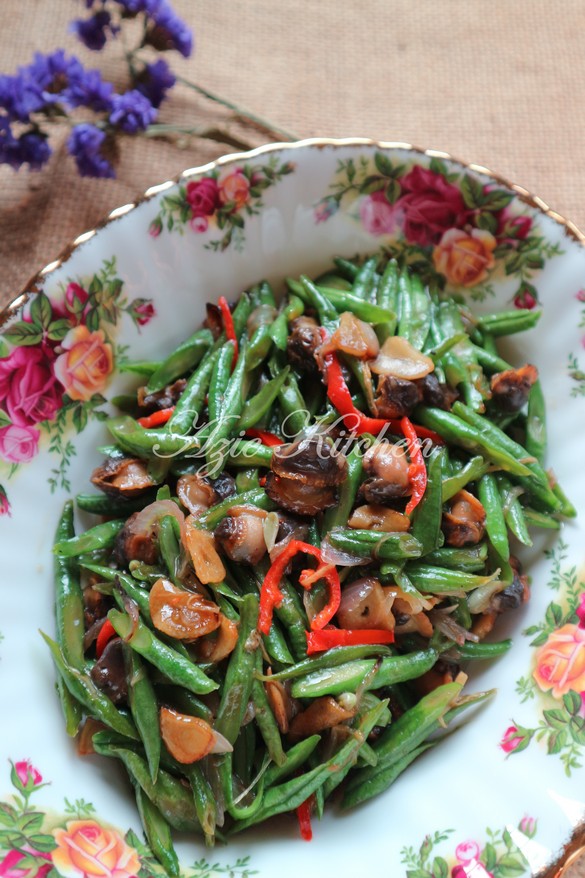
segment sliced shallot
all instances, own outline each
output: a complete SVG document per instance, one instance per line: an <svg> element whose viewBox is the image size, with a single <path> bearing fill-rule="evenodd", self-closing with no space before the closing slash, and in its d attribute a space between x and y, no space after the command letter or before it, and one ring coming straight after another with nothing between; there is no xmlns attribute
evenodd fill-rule
<svg viewBox="0 0 585 878"><path fill-rule="evenodd" d="M163 706L160 710L160 721L161 737L172 756L179 762L183 764L190 764L199 760L211 753L219 754L233 751L233 747L224 737L201 718L180 713L174 709Z"/></svg>
<svg viewBox="0 0 585 878"><path fill-rule="evenodd" d="M375 361L370 364L371 371L377 374L388 375L413 381L422 378L434 370L434 364L433 360L413 347L408 340L400 336L391 336L384 343Z"/></svg>

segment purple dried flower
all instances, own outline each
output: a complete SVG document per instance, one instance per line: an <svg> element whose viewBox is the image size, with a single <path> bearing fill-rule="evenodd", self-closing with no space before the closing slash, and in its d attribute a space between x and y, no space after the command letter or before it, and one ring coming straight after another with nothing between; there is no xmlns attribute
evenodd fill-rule
<svg viewBox="0 0 585 878"><path fill-rule="evenodd" d="M45 104L40 84L34 80L28 68L22 67L15 76L0 76L0 106L5 109L11 121L28 122L31 114L41 109Z"/></svg>
<svg viewBox="0 0 585 878"><path fill-rule="evenodd" d="M68 92L68 102L71 107L84 106L98 112L110 110L112 105L113 87L112 83L103 80L100 71L96 69L92 69L84 72L83 78L69 87Z"/></svg>
<svg viewBox="0 0 585 878"><path fill-rule="evenodd" d="M162 52L174 49L186 58L191 55L193 48L193 35L191 30L183 20L179 18L166 0L147 0L148 11L154 21L155 27L149 31L146 41Z"/></svg>
<svg viewBox="0 0 585 878"><path fill-rule="evenodd" d="M75 159L78 170L81 176L105 178L114 178L115 174L113 166L104 155L104 148L106 144L106 134L94 125L87 123L82 123L73 128L67 142L68 151Z"/></svg>
<svg viewBox="0 0 585 878"><path fill-rule="evenodd" d="M162 59L160 59L152 64L147 64L144 69L137 78L135 85L136 89L144 95L149 100L153 107L158 108L165 98L167 93L174 85L176 80L167 63Z"/></svg>
<svg viewBox="0 0 585 878"><path fill-rule="evenodd" d="M112 99L112 110L109 117L110 123L121 130L131 134L145 130L156 118L157 112L145 95L134 89L120 95L114 95Z"/></svg>
<svg viewBox="0 0 585 878"><path fill-rule="evenodd" d="M28 164L31 170L39 170L48 160L51 154L51 150L47 142L46 136L36 131L29 131L22 134L17 139L13 134L7 117L0 117L0 163L7 164L17 170L24 164Z"/></svg>
<svg viewBox="0 0 585 878"><path fill-rule="evenodd" d="M148 11L147 7L149 4L148 0L115 0L128 14L137 14L141 12ZM155 0L155 4L159 1Z"/></svg>
<svg viewBox="0 0 585 878"><path fill-rule="evenodd" d="M104 10L100 10L86 20L80 19L74 20L71 24L71 29L89 50L99 51L103 49L107 41L107 30L113 35L120 29L111 25L111 17L110 13Z"/></svg>
<svg viewBox="0 0 585 878"><path fill-rule="evenodd" d="M14 121L27 122L32 114L42 111L55 104L71 107L86 106L99 112L110 108L113 86L103 81L99 70L85 70L77 58L73 56L67 57L62 49L48 55L36 54L32 63L27 67L20 67L16 76L0 76L0 107L5 109L9 118Z"/></svg>

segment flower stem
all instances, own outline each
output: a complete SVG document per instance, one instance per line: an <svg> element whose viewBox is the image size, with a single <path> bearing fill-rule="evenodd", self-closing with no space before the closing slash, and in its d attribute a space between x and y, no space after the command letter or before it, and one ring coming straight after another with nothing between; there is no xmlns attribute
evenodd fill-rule
<svg viewBox="0 0 585 878"><path fill-rule="evenodd" d="M246 141L233 135L221 128L200 126L192 127L183 127L170 124L154 124L149 126L144 132L145 136L155 138L168 138L169 135L178 134L188 135L211 140L231 146L239 150L248 150L253 148L253 145Z"/></svg>
<svg viewBox="0 0 585 878"><path fill-rule="evenodd" d="M268 134L272 138L278 140L292 141L300 139L295 133L289 132L274 125L261 117L242 107L193 82L182 77L178 76L177 81L197 92L206 98L227 108L233 111L239 119L249 122L258 130L262 133Z"/></svg>

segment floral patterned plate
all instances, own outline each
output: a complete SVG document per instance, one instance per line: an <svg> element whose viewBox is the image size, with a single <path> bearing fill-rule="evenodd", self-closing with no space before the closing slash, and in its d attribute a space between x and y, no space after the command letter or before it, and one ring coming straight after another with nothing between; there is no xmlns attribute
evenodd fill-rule
<svg viewBox="0 0 585 878"><path fill-rule="evenodd" d="M583 764L585 760L585 556L582 537L585 518L585 471L581 462L585 408L585 250L580 232L527 193L482 169L400 144L321 140L263 148L185 172L178 182L153 187L139 203L116 210L99 229L81 236L64 256L45 269L5 314L0 340L0 504L3 552L0 633L0 878L32 878L51 874L74 878L149 876L161 873L142 837L131 794L116 767L94 757L80 757L65 733L54 686L54 670L38 629L53 632L51 541L63 499L88 487L88 475L100 459L96 447L107 441L103 420L111 409L107 400L133 383L119 368L127 358L146 359L169 351L203 318L205 300L233 295L264 276L278 285L286 275L323 271L335 255L367 254L383 247L402 253L417 271L469 299L477 309L543 307L538 328L506 343L506 357L539 365L549 409L549 462L581 514L552 538L543 530L525 559L533 580L533 598L506 623L515 647L497 663L477 663L470 673L469 691L497 687L497 696L436 749L425 754L385 795L350 814L329 813L315 828L311 844L300 841L294 820L284 819L210 852L188 837L177 843L185 876L364 875L421 878L495 878L547 874L585 815Z"/></svg>

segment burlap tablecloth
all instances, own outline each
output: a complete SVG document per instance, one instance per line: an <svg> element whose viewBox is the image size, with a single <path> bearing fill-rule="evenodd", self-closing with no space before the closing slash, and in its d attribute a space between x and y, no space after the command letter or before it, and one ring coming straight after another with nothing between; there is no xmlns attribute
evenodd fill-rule
<svg viewBox="0 0 585 878"><path fill-rule="evenodd" d="M476 0L352 0L287 0L233 0L221 3L174 0L174 6L196 32L196 50L192 59L170 58L174 70L300 136L364 136L445 150L462 159L483 164L542 197L557 211L585 229L584 177L585 157L585 59L584 42L585 8L579 0L491 0L490 4ZM52 260L65 245L116 206L131 200L147 187L232 149L205 139L174 144L140 139L126 139L116 181L80 179L63 148L64 132L55 137L55 153L47 169L36 174L0 167L0 305L8 302L43 265ZM0 0L0 72L12 72L37 50L48 51L61 45L115 78L123 74L114 48L99 56L84 50L67 30L67 21L84 10L75 0ZM189 125L223 125L228 114L181 86L162 111L160 120ZM229 132L256 145L268 139L258 132L230 123ZM585 875L584 865L571 871L571 878Z"/></svg>
<svg viewBox="0 0 585 878"><path fill-rule="evenodd" d="M175 0L175 7L196 31L196 51L188 62L172 54L174 70L252 110L300 136L367 136L377 139L400 140L448 151L461 158L485 165L538 194L557 211L585 227L585 212L579 176L584 163L585 55L581 34L585 23L585 9L579 0L492 0L489 4L473 0L367 0L339 3L334 0L258 0L206 3L196 0ZM117 181L82 180L62 147L64 133L57 137L55 153L47 169L37 174L0 167L0 303L5 303L76 235L93 226L110 209L133 198L149 186L231 149L202 139L180 145L134 139L124 141ZM37 49L47 50L62 46L114 76L123 73L113 50L102 56L85 51L67 30L67 21L83 11L83 3L72 0L0 0L0 71L11 72ZM190 124L214 124L226 117L222 111L181 86L162 111L161 120ZM256 146L267 137L231 127Z"/></svg>

